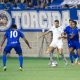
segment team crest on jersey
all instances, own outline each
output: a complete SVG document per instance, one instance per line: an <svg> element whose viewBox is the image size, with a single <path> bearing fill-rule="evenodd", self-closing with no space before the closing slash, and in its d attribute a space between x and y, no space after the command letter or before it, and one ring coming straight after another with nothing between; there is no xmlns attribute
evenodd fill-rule
<svg viewBox="0 0 80 80"><path fill-rule="evenodd" d="M10 26L12 22L12 20L10 14L6 11L0 10L0 31L4 31L8 29Z"/></svg>

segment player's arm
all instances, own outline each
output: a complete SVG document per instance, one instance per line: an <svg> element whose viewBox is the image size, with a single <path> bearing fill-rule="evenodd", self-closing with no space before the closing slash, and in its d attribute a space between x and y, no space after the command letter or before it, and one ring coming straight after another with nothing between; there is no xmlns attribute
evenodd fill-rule
<svg viewBox="0 0 80 80"><path fill-rule="evenodd" d="M20 37L23 39L30 49L31 49L31 47L28 41L25 37L23 33L20 31L19 30Z"/></svg>
<svg viewBox="0 0 80 80"><path fill-rule="evenodd" d="M58 38L60 39L63 38L63 39L67 39L67 34L63 32L61 35L62 36Z"/></svg>
<svg viewBox="0 0 80 80"><path fill-rule="evenodd" d="M0 46L2 47L6 39L6 37L4 36Z"/></svg>
<svg viewBox="0 0 80 80"><path fill-rule="evenodd" d="M68 31L67 26L63 31L61 35L61 38L66 39L67 39L67 33Z"/></svg>
<svg viewBox="0 0 80 80"><path fill-rule="evenodd" d="M43 33L44 34L40 36L40 38L48 34L50 31L47 31Z"/></svg>
<svg viewBox="0 0 80 80"><path fill-rule="evenodd" d="M67 39L67 34L64 32L61 34L62 38Z"/></svg>
<svg viewBox="0 0 80 80"><path fill-rule="evenodd" d="M68 38L73 39L75 35L73 34Z"/></svg>
<svg viewBox="0 0 80 80"><path fill-rule="evenodd" d="M4 36L0 45L0 50L2 50L3 45L6 39L6 36Z"/></svg>
<svg viewBox="0 0 80 80"><path fill-rule="evenodd" d="M31 49L31 47L28 41L24 36L23 39L30 49Z"/></svg>
<svg viewBox="0 0 80 80"><path fill-rule="evenodd" d="M70 39L72 39L76 36L79 35L79 30L76 31L70 35Z"/></svg>

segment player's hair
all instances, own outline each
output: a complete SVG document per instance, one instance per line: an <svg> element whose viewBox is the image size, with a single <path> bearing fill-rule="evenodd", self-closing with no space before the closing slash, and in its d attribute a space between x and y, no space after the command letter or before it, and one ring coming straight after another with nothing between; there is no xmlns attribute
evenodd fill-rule
<svg viewBox="0 0 80 80"><path fill-rule="evenodd" d="M58 22L59 24L59 20L55 20L54 22Z"/></svg>
<svg viewBox="0 0 80 80"><path fill-rule="evenodd" d="M17 29L17 25L16 24L12 24L11 27L11 28L16 29Z"/></svg>
<svg viewBox="0 0 80 80"><path fill-rule="evenodd" d="M75 21L72 22L76 24L74 25L77 25L77 22Z"/></svg>
<svg viewBox="0 0 80 80"><path fill-rule="evenodd" d="M69 19L69 23L71 20L73 22L75 20Z"/></svg>

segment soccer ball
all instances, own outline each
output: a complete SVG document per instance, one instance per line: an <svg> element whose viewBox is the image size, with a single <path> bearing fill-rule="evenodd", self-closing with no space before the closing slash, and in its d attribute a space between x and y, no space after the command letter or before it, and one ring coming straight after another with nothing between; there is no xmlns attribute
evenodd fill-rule
<svg viewBox="0 0 80 80"><path fill-rule="evenodd" d="M59 64L56 62L52 62L51 66L54 67L55 67Z"/></svg>

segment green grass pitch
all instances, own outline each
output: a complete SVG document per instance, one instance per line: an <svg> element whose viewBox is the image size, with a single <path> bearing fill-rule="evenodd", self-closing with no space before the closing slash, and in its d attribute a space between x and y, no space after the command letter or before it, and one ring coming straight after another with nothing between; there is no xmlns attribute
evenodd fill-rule
<svg viewBox="0 0 80 80"><path fill-rule="evenodd" d="M57 60L58 62L58 66L54 68L49 67L48 64L49 59L32 58L24 58L24 69L23 71L19 71L18 68L19 68L18 59L16 58L8 58L7 65L7 71L4 72L2 68L2 62L0 57L1 68L0 66L0 80L80 80L80 66L78 65L71 65L69 61L69 64L66 66L65 66L63 61L61 60L59 60L61 61Z"/></svg>

